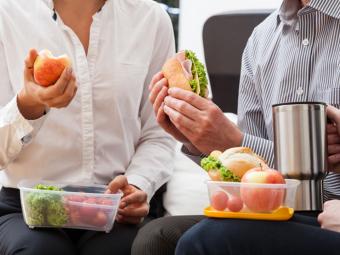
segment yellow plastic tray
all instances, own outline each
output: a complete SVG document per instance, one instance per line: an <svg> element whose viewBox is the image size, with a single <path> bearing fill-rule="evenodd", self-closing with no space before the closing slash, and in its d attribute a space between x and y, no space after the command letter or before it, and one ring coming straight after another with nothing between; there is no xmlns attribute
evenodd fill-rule
<svg viewBox="0 0 340 255"><path fill-rule="evenodd" d="M208 217L217 218L226 218L243 219L258 220L279 221L286 221L293 217L294 212L294 208L283 207L279 208L279 209L272 213L263 213L241 212L218 211L211 207L207 207L204 211L204 215Z"/></svg>

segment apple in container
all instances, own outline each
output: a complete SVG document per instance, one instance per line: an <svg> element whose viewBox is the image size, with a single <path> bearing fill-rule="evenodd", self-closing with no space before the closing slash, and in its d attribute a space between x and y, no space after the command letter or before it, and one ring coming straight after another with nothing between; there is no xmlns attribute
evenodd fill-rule
<svg viewBox="0 0 340 255"><path fill-rule="evenodd" d="M243 201L248 208L249 209L254 212L271 212L279 208L283 204L285 196L285 188L271 186L267 187L255 184L285 184L285 181L281 173L273 169L259 167L246 172L241 181L240 194Z"/></svg>

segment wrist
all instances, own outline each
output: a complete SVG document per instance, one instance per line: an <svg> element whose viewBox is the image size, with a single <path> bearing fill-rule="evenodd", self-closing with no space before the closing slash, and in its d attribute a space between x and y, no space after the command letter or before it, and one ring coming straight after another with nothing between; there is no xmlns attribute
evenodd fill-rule
<svg viewBox="0 0 340 255"><path fill-rule="evenodd" d="M240 147L242 145L244 137L244 133L242 133L238 128L233 136L232 143L232 147Z"/></svg>
<svg viewBox="0 0 340 255"><path fill-rule="evenodd" d="M41 117L45 114L46 109L45 105L35 102L31 99L27 95L24 89L23 89L18 93L17 98L17 102L18 108L23 117L29 120L32 120L37 119Z"/></svg>

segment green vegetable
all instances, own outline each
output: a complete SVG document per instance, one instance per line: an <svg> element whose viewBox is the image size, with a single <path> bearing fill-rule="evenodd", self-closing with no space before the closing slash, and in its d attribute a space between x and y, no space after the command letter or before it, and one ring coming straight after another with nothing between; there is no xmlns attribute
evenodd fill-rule
<svg viewBox="0 0 340 255"><path fill-rule="evenodd" d="M193 52L189 50L185 50L186 58L191 60L193 64L192 67L192 74L194 78L194 79L190 81L190 84L192 89L196 94L199 87L200 91L199 95L203 97L207 94L206 93L208 83L207 76L204 65L199 61L194 52ZM198 78L198 82L195 78L197 74Z"/></svg>
<svg viewBox="0 0 340 255"><path fill-rule="evenodd" d="M221 161L212 156L208 156L207 158L203 158L201 161L201 167L208 172L212 170L216 170L220 171L221 176L223 179L223 181L235 182L239 182L241 181L240 178L231 171L224 166L221 162Z"/></svg>
<svg viewBox="0 0 340 255"><path fill-rule="evenodd" d="M68 222L68 216L62 202L62 196L58 194L51 194L39 192L30 192L26 197L26 204L28 209L27 214L27 220L29 225L41 226L46 225L51 225L56 227L60 227L64 225ZM53 186L39 184L34 187L34 189L56 191L63 191L60 188Z"/></svg>

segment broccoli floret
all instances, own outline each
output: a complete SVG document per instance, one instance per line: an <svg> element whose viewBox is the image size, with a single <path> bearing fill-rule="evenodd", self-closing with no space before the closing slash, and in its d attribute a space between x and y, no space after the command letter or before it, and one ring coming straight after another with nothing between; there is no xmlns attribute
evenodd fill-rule
<svg viewBox="0 0 340 255"><path fill-rule="evenodd" d="M31 225L44 225L45 221L45 217L44 216L46 205L48 201L47 200L46 194L42 194L34 192L32 192L27 195L26 200L26 205L28 209L27 216L28 224Z"/></svg>
<svg viewBox="0 0 340 255"><path fill-rule="evenodd" d="M28 224L37 226L50 225L58 227L65 225L68 221L68 216L66 211L63 205L61 196L57 194L52 194L36 192L31 192L26 196L27 218ZM62 191L58 187L39 184L33 188L41 190Z"/></svg>
<svg viewBox="0 0 340 255"><path fill-rule="evenodd" d="M62 203L61 202L60 198L50 201L47 207L47 222L51 225L56 227L60 227L64 225L68 222L68 216L64 207Z"/></svg>

